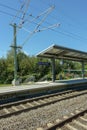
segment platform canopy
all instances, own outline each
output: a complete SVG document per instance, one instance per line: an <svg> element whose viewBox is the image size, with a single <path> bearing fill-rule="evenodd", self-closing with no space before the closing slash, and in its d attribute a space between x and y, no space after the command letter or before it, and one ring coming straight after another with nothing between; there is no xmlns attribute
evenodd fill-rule
<svg viewBox="0 0 87 130"><path fill-rule="evenodd" d="M63 59L75 61L83 62L87 62L87 53L85 52L73 49L64 47L62 46L57 45L53 45L49 47L38 54L37 53L37 57L52 58L59 59Z"/></svg>

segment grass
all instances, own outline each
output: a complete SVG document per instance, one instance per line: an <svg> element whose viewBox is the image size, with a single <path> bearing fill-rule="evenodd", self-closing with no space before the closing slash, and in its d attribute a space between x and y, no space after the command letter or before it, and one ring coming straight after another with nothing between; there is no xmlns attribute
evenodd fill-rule
<svg viewBox="0 0 87 130"><path fill-rule="evenodd" d="M0 87L5 87L12 86L12 84L0 84Z"/></svg>

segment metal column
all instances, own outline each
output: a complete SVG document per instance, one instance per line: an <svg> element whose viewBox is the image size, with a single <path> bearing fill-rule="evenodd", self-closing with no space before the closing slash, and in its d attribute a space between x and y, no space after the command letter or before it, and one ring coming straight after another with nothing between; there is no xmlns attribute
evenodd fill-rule
<svg viewBox="0 0 87 130"><path fill-rule="evenodd" d="M84 80L84 62L82 62L82 77Z"/></svg>
<svg viewBox="0 0 87 130"><path fill-rule="evenodd" d="M52 58L52 81L55 82L55 58Z"/></svg>
<svg viewBox="0 0 87 130"><path fill-rule="evenodd" d="M14 48L14 78L15 82L14 80L15 83L14 83L16 86L17 76L17 44L16 40L17 42L16 35L16 26L17 28L16 23L10 25L13 27L14 35L13 37L14 41L13 40L14 44L14 45L9 46L13 48Z"/></svg>
<svg viewBox="0 0 87 130"><path fill-rule="evenodd" d="M20 48L21 50L21 47L19 46L17 46L17 42L16 33L16 27L17 29L16 23L10 25L13 27L14 35L13 37L14 41L13 40L14 44L14 45L9 46L12 47L14 50L14 83L12 84L17 85L17 49Z"/></svg>

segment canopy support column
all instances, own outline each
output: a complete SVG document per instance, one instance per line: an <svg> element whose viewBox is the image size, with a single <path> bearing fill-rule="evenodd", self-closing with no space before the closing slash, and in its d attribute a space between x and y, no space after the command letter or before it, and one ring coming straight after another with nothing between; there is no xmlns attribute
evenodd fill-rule
<svg viewBox="0 0 87 130"><path fill-rule="evenodd" d="M52 82L55 82L55 58L52 58Z"/></svg>
<svg viewBox="0 0 87 130"><path fill-rule="evenodd" d="M82 77L84 80L84 62L82 62Z"/></svg>

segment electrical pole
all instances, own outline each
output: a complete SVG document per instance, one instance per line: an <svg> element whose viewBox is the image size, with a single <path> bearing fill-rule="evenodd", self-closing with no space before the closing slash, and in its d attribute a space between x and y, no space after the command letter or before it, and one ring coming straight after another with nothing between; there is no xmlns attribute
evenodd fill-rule
<svg viewBox="0 0 87 130"><path fill-rule="evenodd" d="M14 35L13 37L14 41L13 39L14 45L9 46L12 47L14 50L14 85L17 85L17 49L20 48L21 50L21 47L19 46L17 46L17 42L16 31L16 27L17 29L16 23L12 24L9 24L13 27Z"/></svg>

